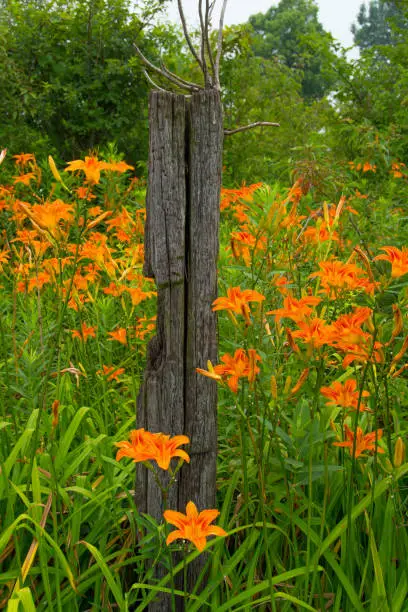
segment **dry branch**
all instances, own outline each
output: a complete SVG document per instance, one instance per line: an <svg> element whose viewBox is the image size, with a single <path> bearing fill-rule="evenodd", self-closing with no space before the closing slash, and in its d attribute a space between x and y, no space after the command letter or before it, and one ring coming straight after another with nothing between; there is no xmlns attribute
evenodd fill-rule
<svg viewBox="0 0 408 612"><path fill-rule="evenodd" d="M262 121L258 121L247 125L230 130L224 130L224 134L225 136L229 136L233 134L245 131L256 128L257 127L267 126L272 127L280 127L280 124L278 123Z"/></svg>

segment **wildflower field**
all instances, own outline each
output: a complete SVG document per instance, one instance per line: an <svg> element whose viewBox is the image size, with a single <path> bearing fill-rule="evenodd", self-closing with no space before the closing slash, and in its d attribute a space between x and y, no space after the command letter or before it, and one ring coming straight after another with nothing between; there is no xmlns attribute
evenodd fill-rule
<svg viewBox="0 0 408 612"><path fill-rule="evenodd" d="M357 611L408 612L408 465L405 454L408 410L408 253L406 201L408 170L396 160L381 168L363 158L344 165L344 189L333 203L311 188L305 173L294 174L291 184L255 184L222 190L218 297L211 307L218 312L219 356L217 363L196 364L196 375L209 377L218 388L218 427L217 508L197 508L193 499L183 508L167 508L159 524L147 514L139 514L134 499L136 462L143 462L156 473L166 469L174 480L182 463L191 461L186 432L149 432L137 427L136 402L144 370L147 343L155 333L156 288L152 279L143 277L145 186L132 167L114 155L105 161L94 155L62 165L27 153L13 154L4 150L0 157L0 564L0 607L12 610L144 610L161 592L169 595L173 608L182 597L187 610ZM188 564L202 554L205 562L194 590L185 590ZM378 196L375 180L382 172L389 197Z"/></svg>

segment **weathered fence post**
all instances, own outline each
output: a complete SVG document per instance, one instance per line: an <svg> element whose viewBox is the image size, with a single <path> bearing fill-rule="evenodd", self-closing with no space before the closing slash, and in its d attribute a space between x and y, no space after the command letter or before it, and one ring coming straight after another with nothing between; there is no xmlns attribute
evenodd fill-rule
<svg viewBox="0 0 408 612"><path fill-rule="evenodd" d="M145 242L145 275L155 278L158 294L157 333L148 346L146 371L138 402L137 425L153 432L162 432L173 435L187 434L190 438L189 454L192 462L184 465L168 496L166 507L184 512L187 501L193 501L199 510L215 507L217 436L217 390L214 382L196 374L195 367L206 367L208 360L217 361L216 320L211 305L217 294L217 269L219 210L221 178L223 129L220 96L217 90L209 89L194 93L188 100L182 95L153 91L150 95L149 122L150 126L149 176L146 206L147 210ZM137 470L136 502L140 512L147 512L160 522L164 509L162 495L150 472L140 465ZM169 601L164 598L152 609L169 610ZM190 574L191 587L197 574L192 566ZM163 485L168 476L163 474Z"/></svg>

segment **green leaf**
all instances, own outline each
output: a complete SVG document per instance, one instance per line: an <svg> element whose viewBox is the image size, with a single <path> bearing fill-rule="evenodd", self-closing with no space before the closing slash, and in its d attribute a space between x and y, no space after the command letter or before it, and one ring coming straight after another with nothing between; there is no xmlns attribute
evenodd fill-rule
<svg viewBox="0 0 408 612"><path fill-rule="evenodd" d="M14 594L12 598L8 602L7 612L18 612L20 603L21 603L23 608L24 612L36 612L36 608L33 599L31 591L28 587L24 587Z"/></svg>
<svg viewBox="0 0 408 612"><path fill-rule="evenodd" d="M80 425L82 420L86 414L90 409L87 407L81 407L75 415L66 432L62 440L59 445L57 454L55 460L55 467L56 471L60 470L66 460L70 446L75 435Z"/></svg>
<svg viewBox="0 0 408 612"><path fill-rule="evenodd" d="M96 547L81 539L80 543L87 547L93 556L103 574L119 608L119 610L125 610L125 600L122 594L120 586L116 581L113 575L100 552Z"/></svg>

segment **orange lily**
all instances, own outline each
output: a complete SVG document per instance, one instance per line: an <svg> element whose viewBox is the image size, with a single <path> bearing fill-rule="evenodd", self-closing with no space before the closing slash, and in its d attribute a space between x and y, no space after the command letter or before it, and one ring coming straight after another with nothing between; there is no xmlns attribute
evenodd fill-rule
<svg viewBox="0 0 408 612"><path fill-rule="evenodd" d="M16 176L11 177L14 179L14 184L21 183L25 185L29 185L31 180L33 180L36 178L36 174L33 172L28 172L30 173L23 174Z"/></svg>
<svg viewBox="0 0 408 612"><path fill-rule="evenodd" d="M227 310L243 315L246 321L247 325L251 325L250 316L250 310L248 304L250 302L262 302L266 297L254 290L249 290L249 289L241 291L240 287L227 288L227 297L218 297L213 303L212 311Z"/></svg>
<svg viewBox="0 0 408 612"><path fill-rule="evenodd" d="M314 312L310 306L316 306L321 302L321 298L310 296L304 297L298 300L290 295L284 297L283 308L278 309L266 312L266 315L274 314L276 322L279 322L281 318L288 318L294 321L300 321Z"/></svg>
<svg viewBox="0 0 408 612"><path fill-rule="evenodd" d="M128 457L132 458L134 462L142 462L154 459L160 468L167 470L173 457L178 457L188 462L191 460L189 456L184 450L177 448L184 444L188 444L190 441L188 437L184 435L179 435L172 438L168 435L161 433L150 433L142 428L130 431L130 441L121 441L115 444L120 449L117 453L116 458L117 462L123 457Z"/></svg>
<svg viewBox="0 0 408 612"><path fill-rule="evenodd" d="M370 282L365 275L364 270L351 263L343 263L337 260L336 259L319 262L320 271L314 273L309 276L311 278L320 278L322 288L321 292L327 294L332 300L337 298L336 292L342 291L361 290L371 294L375 288L375 283Z"/></svg>
<svg viewBox="0 0 408 612"><path fill-rule="evenodd" d="M157 433L153 435L152 444L154 451L152 459L156 461L159 467L165 470L169 468L171 459L174 457L178 457L187 462L191 461L189 455L183 450L178 448L180 445L189 444L190 441L188 437L184 435L178 435L171 438L170 436L162 433Z"/></svg>
<svg viewBox="0 0 408 612"><path fill-rule="evenodd" d="M348 408L357 409L358 405L359 392L357 389L357 381L354 379L348 379L343 384L338 381L333 382L331 386L325 387L321 387L320 392L323 395L331 401L326 402L326 406L340 406L344 408ZM368 409L364 404L360 403L359 410L362 411L367 411ZM370 395L368 391L363 391L361 397L367 397Z"/></svg>
<svg viewBox="0 0 408 612"><path fill-rule="evenodd" d="M89 184L95 184L99 183L100 179L100 174L101 170L107 169L108 163L100 161L96 157L92 157L86 156L85 161L81 160L77 160L71 161L65 169L65 171L70 172L78 170L82 170L85 174L86 180Z"/></svg>
<svg viewBox="0 0 408 612"><path fill-rule="evenodd" d="M118 328L112 332L108 332L108 336L109 334L111 336L110 340L115 340L123 344L127 344L127 340L126 335L127 333L125 328Z"/></svg>
<svg viewBox="0 0 408 612"><path fill-rule="evenodd" d="M309 345L310 348L317 348L329 342L330 334L330 326L326 325L325 319L315 318L307 322L302 321L298 321L297 324L300 329L292 332L291 334L293 338L300 338L304 343Z"/></svg>
<svg viewBox="0 0 408 612"><path fill-rule="evenodd" d="M129 457L133 459L133 462L143 462L151 459L153 455L152 448L152 436L154 435L142 428L137 430L132 430L129 435L130 442L128 441L121 441L115 444L120 450L116 453L116 460L118 461L123 457Z"/></svg>
<svg viewBox="0 0 408 612"><path fill-rule="evenodd" d="M58 199L51 203L49 201L42 205L34 205L30 208L21 202L20 201L20 206L31 220L33 224L41 229L50 231L48 232L55 237L60 237L59 224L60 220L72 221L74 209L72 205L64 203L62 200Z"/></svg>
<svg viewBox="0 0 408 612"><path fill-rule="evenodd" d="M13 155L13 157L17 166L21 166L23 167L30 161L34 162L35 164L35 158L33 154L29 153L20 153L22 154Z"/></svg>
<svg viewBox="0 0 408 612"><path fill-rule="evenodd" d="M96 327L91 327L93 326L88 327L85 323L86 322L82 322L81 326L81 330L71 330L72 334L72 338L77 338L86 342L89 336L90 337L95 338L95 333Z"/></svg>
<svg viewBox="0 0 408 612"><path fill-rule="evenodd" d="M338 346L341 344L359 344L370 339L371 335L361 329L361 325L371 317L373 311L368 307L356 307L352 313L341 315L337 320L333 322L332 327L333 345Z"/></svg>
<svg viewBox="0 0 408 612"><path fill-rule="evenodd" d="M256 364L261 358L254 349L248 349L248 356L244 349L237 349L232 357L228 352L221 357L222 364L217 365L213 367L210 361L208 364L208 371L196 367L197 372L203 375L211 378L219 382L228 377L227 383L232 392L237 393L239 379L247 377L249 382L253 382L260 369Z"/></svg>
<svg viewBox="0 0 408 612"><path fill-rule="evenodd" d="M109 366L103 365L102 367L103 369L97 371L97 374L101 374L107 377L107 380L110 381L114 380L118 381L118 377L123 373L125 372L125 368L119 368L115 370L114 366Z"/></svg>
<svg viewBox="0 0 408 612"><path fill-rule="evenodd" d="M210 525L219 515L219 511L215 509L210 509L204 510L199 513L194 503L191 501L187 503L185 515L179 512L171 510L166 510L163 515L167 522L177 527L177 529L169 534L166 540L166 544L169 545L177 539L182 539L191 541L201 553L206 545L206 538L211 535L220 536L227 536L226 531L220 527L215 525Z"/></svg>
<svg viewBox="0 0 408 612"><path fill-rule="evenodd" d="M380 249L386 252L386 254L380 254L373 259L378 260L382 260L389 261L392 267L391 272L391 277L396 278L405 275L408 271L408 248L404 247L401 249L391 246L389 247L383 247Z"/></svg>
<svg viewBox="0 0 408 612"><path fill-rule="evenodd" d="M382 438L382 429L364 435L362 430L359 426L357 429L356 442L354 442L354 432L345 424L344 426L346 441L333 443L334 446L349 448L350 454L351 456L353 453L353 447L355 443L355 457L357 458L366 451L382 453L386 452L376 444Z"/></svg>

